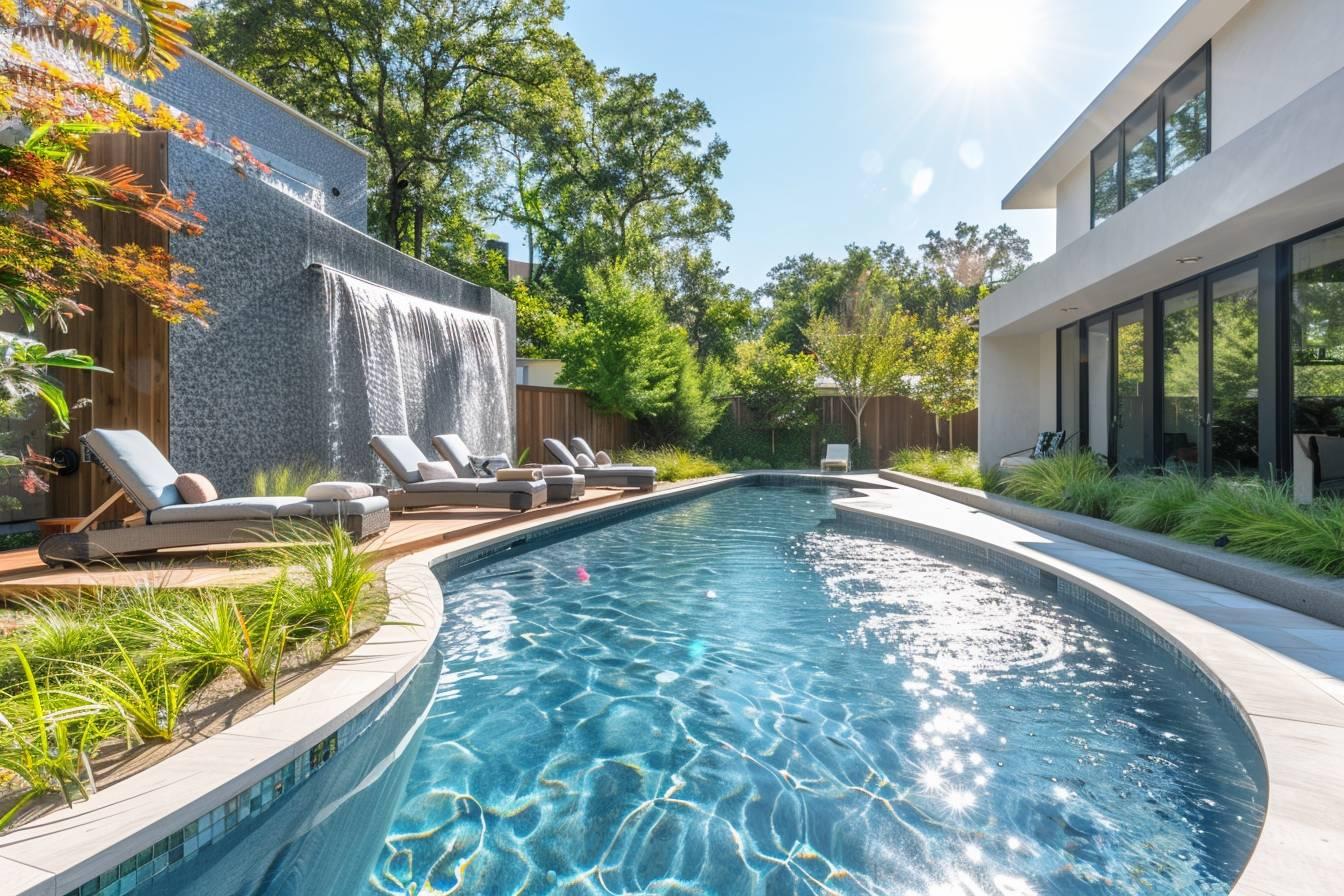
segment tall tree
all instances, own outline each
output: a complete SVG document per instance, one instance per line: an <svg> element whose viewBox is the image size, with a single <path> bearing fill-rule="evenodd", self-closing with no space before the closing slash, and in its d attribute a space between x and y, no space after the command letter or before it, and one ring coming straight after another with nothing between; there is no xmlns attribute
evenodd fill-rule
<svg viewBox="0 0 1344 896"><path fill-rule="evenodd" d="M958 222L951 237L945 237L937 230L929 231L920 247L924 261L954 282L964 287L985 287L991 291L1021 273L1032 261L1029 241L1007 223L982 232L980 226Z"/></svg>
<svg viewBox="0 0 1344 896"><path fill-rule="evenodd" d="M665 311L670 321L684 329L698 360L703 362L711 358L726 362L732 358L735 347L746 336L754 321L753 295L728 283L728 269L716 262L708 248L683 245L658 254L653 260L650 278L653 288L663 301Z"/></svg>
<svg viewBox="0 0 1344 896"><path fill-rule="evenodd" d="M906 377L912 372L913 348L917 327L912 316L903 311L892 311L874 304L856 306L843 317L827 314L816 317L805 328L807 346L813 351L822 370L836 382L843 403L854 419L857 445L862 447L862 415L871 398L908 392Z"/></svg>
<svg viewBox="0 0 1344 896"><path fill-rule="evenodd" d="M371 151L371 225L380 237L397 246L409 243L416 205L422 206L431 225L452 230L475 223L464 215L463 196L473 208L489 188L486 152L492 137L504 125L500 110L514 106L519 93L544 92L566 82L570 73L588 66L571 40L553 27L563 12L563 0L209 0L194 14L199 46L208 55L300 110L361 142Z"/></svg>

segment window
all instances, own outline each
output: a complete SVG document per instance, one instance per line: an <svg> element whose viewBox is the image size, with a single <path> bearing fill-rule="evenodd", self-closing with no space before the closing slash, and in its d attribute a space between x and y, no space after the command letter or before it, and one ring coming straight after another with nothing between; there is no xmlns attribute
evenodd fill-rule
<svg viewBox="0 0 1344 896"><path fill-rule="evenodd" d="M1076 445L1081 422L1080 405L1080 329L1076 324L1058 330L1058 373L1059 407L1057 429L1066 433L1066 437L1073 438Z"/></svg>
<svg viewBox="0 0 1344 896"><path fill-rule="evenodd" d="M1120 209L1119 181L1119 137L1118 132L1108 137L1092 154L1092 174L1093 226L1099 224Z"/></svg>
<svg viewBox="0 0 1344 896"><path fill-rule="evenodd" d="M1159 184L1159 160L1158 97L1153 97L1126 121L1123 127L1124 139L1125 177L1124 203L1128 204L1136 200Z"/></svg>
<svg viewBox="0 0 1344 896"><path fill-rule="evenodd" d="M1137 200L1161 183L1185 169L1210 151L1210 46L1206 45L1095 148L1092 154L1092 225L1096 226L1128 204Z"/></svg>
<svg viewBox="0 0 1344 896"><path fill-rule="evenodd" d="M1201 53L1168 81L1161 91L1165 118L1164 134L1165 158L1164 178L1173 177L1209 152L1209 75L1206 54Z"/></svg>
<svg viewBox="0 0 1344 896"><path fill-rule="evenodd" d="M1200 386L1202 364L1201 295L1201 288L1197 285L1178 289L1160 298L1162 319L1162 392L1161 413L1163 465L1173 470L1184 469L1198 474L1201 470L1202 414Z"/></svg>
<svg viewBox="0 0 1344 896"><path fill-rule="evenodd" d="M1289 332L1291 367L1291 423L1294 442L1293 454L1298 468L1308 463L1309 439L1312 435L1344 437L1344 227L1295 244L1292 250L1291 306ZM1312 466L1294 469L1294 477L1312 477Z"/></svg>

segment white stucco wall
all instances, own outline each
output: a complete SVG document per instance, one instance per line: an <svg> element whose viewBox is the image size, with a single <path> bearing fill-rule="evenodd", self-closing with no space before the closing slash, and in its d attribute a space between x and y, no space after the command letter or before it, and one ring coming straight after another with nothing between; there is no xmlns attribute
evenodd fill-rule
<svg viewBox="0 0 1344 896"><path fill-rule="evenodd" d="M1041 424L1040 407L1047 385L1041 381L1046 362L1042 354L1043 334L1032 334L1027 336L1002 336L982 338L980 363L979 452L982 467L992 467L1005 455L1033 444L1038 433L1044 429L1053 428L1053 410L1047 423ZM1052 408L1054 390L1053 351L1051 347L1048 389Z"/></svg>
<svg viewBox="0 0 1344 896"><path fill-rule="evenodd" d="M1091 200L1090 179L1090 158L1082 160L1057 187L1056 202L1056 251L1088 232L1091 224L1090 205Z"/></svg>
<svg viewBox="0 0 1344 896"><path fill-rule="evenodd" d="M1344 66L1344 0L1253 0L1213 37L1212 139L1215 151Z"/></svg>

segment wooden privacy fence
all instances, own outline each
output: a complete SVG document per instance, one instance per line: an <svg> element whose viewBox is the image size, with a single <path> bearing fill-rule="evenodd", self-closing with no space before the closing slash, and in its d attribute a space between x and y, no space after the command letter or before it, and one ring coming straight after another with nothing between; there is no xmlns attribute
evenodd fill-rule
<svg viewBox="0 0 1344 896"><path fill-rule="evenodd" d="M630 421L617 415L595 413L582 390L518 385L517 389L517 451L529 450L528 461L548 462L541 439L552 436L567 443L570 436L581 435L597 450L619 451L632 445L634 436ZM918 401L904 396L889 396L871 399L863 413L863 441L869 461L885 466L891 452L910 447L948 448L954 446L975 449L978 443L978 413L974 411L954 417L950 427L945 419L938 434L934 418ZM823 449L823 430L840 429L851 444L856 440L853 418L838 396L819 396L816 400L818 425L813 427L810 449L812 463L817 462ZM750 416L741 399L734 399L725 416L740 425L750 424Z"/></svg>
<svg viewBox="0 0 1344 896"><path fill-rule="evenodd" d="M526 449L528 462L552 462L544 448L542 439L550 437L558 439L568 447L569 439L574 436L584 437L595 450L618 451L629 447L633 441L630 421L618 415L598 413L592 409L585 393L576 389L519 385L517 389L516 410L516 450L520 456Z"/></svg>

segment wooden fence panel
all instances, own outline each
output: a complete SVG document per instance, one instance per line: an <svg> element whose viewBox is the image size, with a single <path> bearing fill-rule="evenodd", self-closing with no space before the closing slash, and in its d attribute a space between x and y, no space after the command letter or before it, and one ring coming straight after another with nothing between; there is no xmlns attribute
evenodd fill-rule
<svg viewBox="0 0 1344 896"><path fill-rule="evenodd" d="M542 441L546 437L556 438L568 446L570 437L579 436L587 440L595 450L620 451L630 447L632 440L631 422L620 415L596 413L591 407L584 392L575 389L518 385L517 390L516 411L517 415L516 448L519 455L526 450L528 462L551 462Z"/></svg>
<svg viewBox="0 0 1344 896"><path fill-rule="evenodd" d="M91 355L111 373L60 372L70 404L87 398L87 405L72 409L70 433L55 443L77 448L80 434L96 427L142 430L167 456L168 452L168 325L152 315L146 304L119 287L84 287L80 300L93 310L70 320L67 332L50 332L47 345L53 348L72 348ZM100 168L124 163L141 174L141 180L156 187L168 183L167 134L149 131L138 138L126 135L94 135L85 161ZM51 483L51 512L58 516L78 516L88 513L115 491L102 470L86 462L74 476L54 478ZM91 233L105 248L132 242L146 247L167 246L167 234L133 216L111 212L93 212L85 219ZM134 513L131 503L123 501L112 516Z"/></svg>

